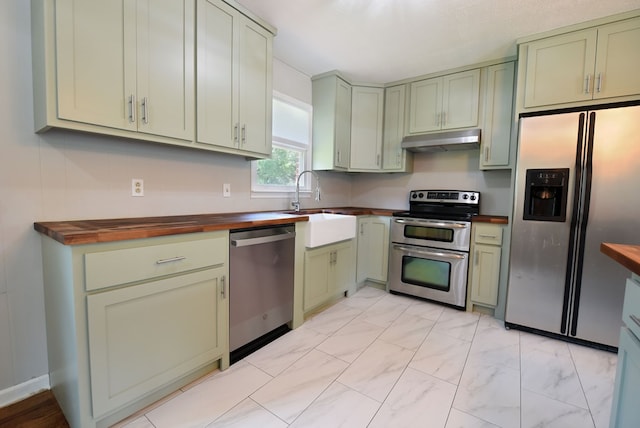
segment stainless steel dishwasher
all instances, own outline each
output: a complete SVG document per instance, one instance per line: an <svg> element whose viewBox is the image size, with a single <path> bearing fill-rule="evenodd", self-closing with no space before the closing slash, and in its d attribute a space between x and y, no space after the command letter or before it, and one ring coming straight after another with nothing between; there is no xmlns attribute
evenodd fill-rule
<svg viewBox="0 0 640 428"><path fill-rule="evenodd" d="M284 225L282 226L234 230L230 231L230 273L229 284L230 300L229 325L230 329L229 338L232 363L251 353L289 330L288 324L293 318L294 259L295 253L295 225Z"/></svg>

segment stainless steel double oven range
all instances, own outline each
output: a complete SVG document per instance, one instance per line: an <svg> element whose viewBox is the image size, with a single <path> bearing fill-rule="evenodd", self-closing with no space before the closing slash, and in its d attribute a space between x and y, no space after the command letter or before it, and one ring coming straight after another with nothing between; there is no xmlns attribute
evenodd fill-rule
<svg viewBox="0 0 640 428"><path fill-rule="evenodd" d="M410 295L444 303L461 309L465 308L471 232L471 217L479 214L480 193L472 191L414 190L409 193L409 211L394 213L391 223L390 234L389 271L389 291Z"/></svg>

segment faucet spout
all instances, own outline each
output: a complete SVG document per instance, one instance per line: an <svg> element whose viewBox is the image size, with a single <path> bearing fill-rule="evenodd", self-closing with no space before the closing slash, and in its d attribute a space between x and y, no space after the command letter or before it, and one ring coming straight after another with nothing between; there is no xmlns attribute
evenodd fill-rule
<svg viewBox="0 0 640 428"><path fill-rule="evenodd" d="M314 176L316 180L315 199L316 201L320 201L321 198L320 183L319 177L315 171L309 170L303 170L298 176L296 182L296 191L295 200L291 202L296 212L300 212L300 199L299 195L300 189L300 180L302 176L306 173L310 173Z"/></svg>

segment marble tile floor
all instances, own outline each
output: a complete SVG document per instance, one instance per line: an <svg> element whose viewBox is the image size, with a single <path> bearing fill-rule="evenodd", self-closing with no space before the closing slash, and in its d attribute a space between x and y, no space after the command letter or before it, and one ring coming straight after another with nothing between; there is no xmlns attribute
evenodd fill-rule
<svg viewBox="0 0 640 428"><path fill-rule="evenodd" d="M408 297L392 295L373 287L364 287L356 293L309 319L301 326L223 371L216 371L118 424L118 428L237 427L247 428L312 427L332 428L339 427L528 428L532 427L605 428L608 424L617 358L614 354L514 330L506 330L501 322L489 316L459 311Z"/></svg>

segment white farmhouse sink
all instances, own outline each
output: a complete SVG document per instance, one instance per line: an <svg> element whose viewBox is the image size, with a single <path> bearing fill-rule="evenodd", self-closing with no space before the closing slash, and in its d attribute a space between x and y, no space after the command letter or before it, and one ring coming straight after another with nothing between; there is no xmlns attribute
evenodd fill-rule
<svg viewBox="0 0 640 428"><path fill-rule="evenodd" d="M354 238L356 234L357 225L356 216L348 215L326 213L308 214L309 220L306 231L306 247L312 248Z"/></svg>

